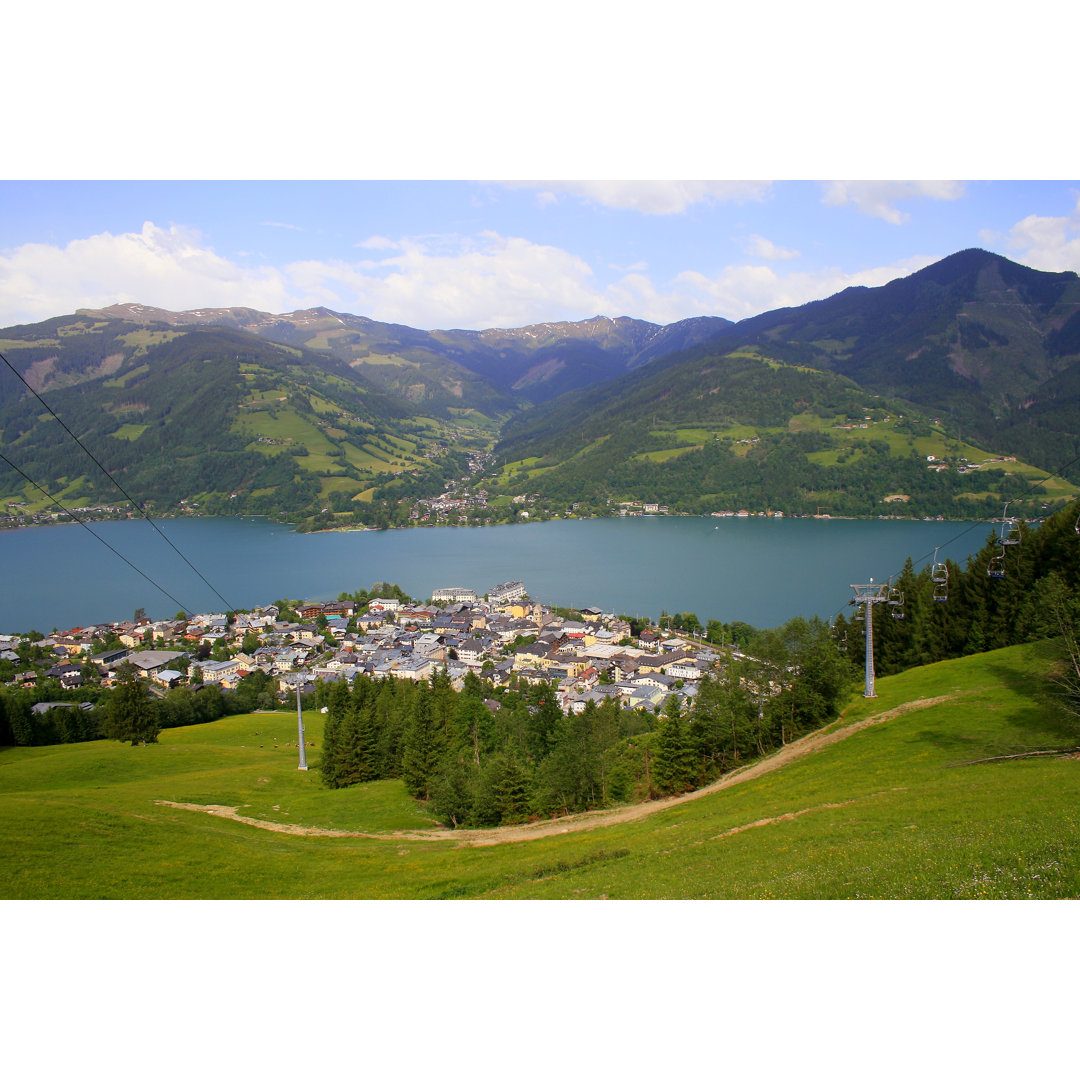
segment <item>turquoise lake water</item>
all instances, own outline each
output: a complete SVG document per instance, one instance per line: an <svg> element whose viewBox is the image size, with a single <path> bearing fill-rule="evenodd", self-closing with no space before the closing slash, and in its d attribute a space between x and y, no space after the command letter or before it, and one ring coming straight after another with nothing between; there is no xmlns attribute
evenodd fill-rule
<svg viewBox="0 0 1080 1080"><path fill-rule="evenodd" d="M852 584L883 580L899 572L909 555L918 567L935 553L961 563L982 546L991 528L989 523L851 520L638 517L558 521L479 528L440 528L300 534L260 518L175 519L156 524L213 588L207 586L146 521L93 524L90 528L120 554L116 555L80 525L66 524L0 532L0 632L41 631L130 618L140 606L153 618L171 617L179 609L192 612L255 607L281 598L323 600L382 581L394 582L420 600L439 587L462 586L482 594L503 581L521 580L532 597L555 605L588 606L656 619L662 610L695 612L700 619L741 620L760 627L776 626L796 615L830 617L846 606ZM119 555L157 582L152 585Z"/></svg>

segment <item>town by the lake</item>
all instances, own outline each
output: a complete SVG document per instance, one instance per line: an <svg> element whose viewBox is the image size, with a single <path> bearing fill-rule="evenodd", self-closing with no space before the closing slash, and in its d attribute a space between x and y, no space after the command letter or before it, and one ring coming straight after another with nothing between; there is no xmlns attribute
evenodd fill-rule
<svg viewBox="0 0 1080 1080"><path fill-rule="evenodd" d="M122 665L132 665L156 696L180 685L216 686L228 694L253 672L262 672L276 689L278 700L314 693L320 684L364 676L420 681L444 670L456 690L470 671L495 686L548 684L564 712L583 712L588 702L616 701L622 708L656 710L673 694L685 702L695 696L699 681L725 656L738 655L734 643L711 643L693 615L680 626L634 625L627 618L593 608L564 613L530 598L521 580L496 584L484 597L467 588L439 588L425 604L390 596L265 606L241 613L178 613L175 619L152 621L138 611L132 620L89 625L49 634L0 635L0 673L8 686L35 687L50 679L67 692L91 685L112 686ZM36 713L55 706L78 707L75 701L35 704Z"/></svg>

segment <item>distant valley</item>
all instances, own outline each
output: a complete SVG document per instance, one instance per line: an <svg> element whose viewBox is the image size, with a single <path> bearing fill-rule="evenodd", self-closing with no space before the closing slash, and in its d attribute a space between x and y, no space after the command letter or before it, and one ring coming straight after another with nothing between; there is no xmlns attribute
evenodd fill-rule
<svg viewBox="0 0 1080 1080"><path fill-rule="evenodd" d="M176 312L129 303L0 330L0 349L12 369L0 369L0 513L9 525L44 519L67 508L109 517L132 512L106 472L153 514L263 514L307 528L498 522L559 516L654 512L707 514L724 512L967 517L992 516L1007 501L1028 517L1075 497L1080 476L1080 281L1075 274L1037 272L985 251L969 250L878 288L849 289L825 300L739 321L704 316L662 326L622 316L506 329L424 331L321 308L276 315L239 307Z"/></svg>

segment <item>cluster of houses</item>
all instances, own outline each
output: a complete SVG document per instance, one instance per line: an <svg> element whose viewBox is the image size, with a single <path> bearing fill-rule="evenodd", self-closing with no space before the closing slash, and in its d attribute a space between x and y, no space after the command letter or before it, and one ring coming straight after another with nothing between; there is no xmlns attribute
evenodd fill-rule
<svg viewBox="0 0 1080 1080"><path fill-rule="evenodd" d="M954 461L942 459L938 459L935 455L926 455L927 469L937 472L949 471L954 465L957 473L962 475L983 468L998 464L1015 463L1018 459L1014 456L996 456L988 458L978 463L971 462L965 457L958 457Z"/></svg>
<svg viewBox="0 0 1080 1080"><path fill-rule="evenodd" d="M479 489L474 493L460 492L455 488L448 488L442 495L429 499L419 499L408 515L411 522L447 522L453 520L463 523L468 521L468 510L487 508L488 492L484 489Z"/></svg>
<svg viewBox="0 0 1080 1080"><path fill-rule="evenodd" d="M178 621L103 624L53 634L37 642L56 663L16 675L15 682L54 677L67 687L79 686L88 673L87 660L107 682L121 664L130 663L159 691L187 681L215 684L228 691L254 670L269 674L282 694L292 692L298 683L311 690L318 681L353 680L357 675L423 680L444 669L457 689L470 671L498 687L517 682L550 685L563 711L583 711L589 701L616 700L621 707L656 709L672 694L692 699L702 678L720 662L719 649L653 629L632 638L628 621L589 607L572 620L529 598L521 581L499 584L482 598L468 588L437 589L429 603L409 603L378 597L361 606L350 600L298 605L298 621L285 621L274 605L233 616L202 614ZM0 637L0 655L17 660L18 637ZM105 637L119 647L99 651ZM216 659L198 659L208 646Z"/></svg>
<svg viewBox="0 0 1080 1080"><path fill-rule="evenodd" d="M410 521L424 523L467 522L469 510L486 508L488 504L488 491L482 488L472 491L469 486L488 466L493 458L491 452L471 452L467 455L469 474L459 480L447 480L444 492L435 498L427 499L418 499L409 514Z"/></svg>
<svg viewBox="0 0 1080 1080"><path fill-rule="evenodd" d="M31 511L26 508L28 504L22 501L8 501L0 515L0 528L21 528L25 526L59 523L65 523L76 517L81 521L121 520L131 516L132 512L120 506L112 505L89 506L62 511L43 510Z"/></svg>

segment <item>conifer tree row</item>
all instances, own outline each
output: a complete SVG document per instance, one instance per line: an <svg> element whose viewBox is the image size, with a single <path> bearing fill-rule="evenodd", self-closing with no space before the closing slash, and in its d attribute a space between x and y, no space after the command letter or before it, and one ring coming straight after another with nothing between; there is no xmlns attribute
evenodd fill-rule
<svg viewBox="0 0 1080 1080"><path fill-rule="evenodd" d="M351 685L337 682L326 693L327 715L319 768L327 785L340 788L369 779L400 777L413 796L427 802L438 818L451 827L487 827L564 814L687 791L833 717L852 676L825 622L799 619L776 634L761 662L735 661L723 672L703 680L695 703L685 708L674 694L657 714L621 709L615 701L588 702L580 713L562 713L549 686L522 686L503 692L494 710L489 696L497 693L470 672L460 692L453 691L445 671L418 683L358 676ZM780 671L786 680L778 691Z"/></svg>
<svg viewBox="0 0 1080 1080"><path fill-rule="evenodd" d="M964 568L948 559L947 601L935 600L929 563L916 573L910 558L893 584L904 594L903 619L874 615L875 667L878 675L890 675L909 668L1061 634L1055 615L1057 595L1080 596L1080 537L1075 528L1080 505L1076 504L1056 513L1036 528L1020 523L1021 542L1004 550L1004 578L990 577L990 562L1002 553L999 530L991 532L982 548L968 559ZM839 616L834 625L836 637L850 663L857 667L863 663L863 626L857 615Z"/></svg>

